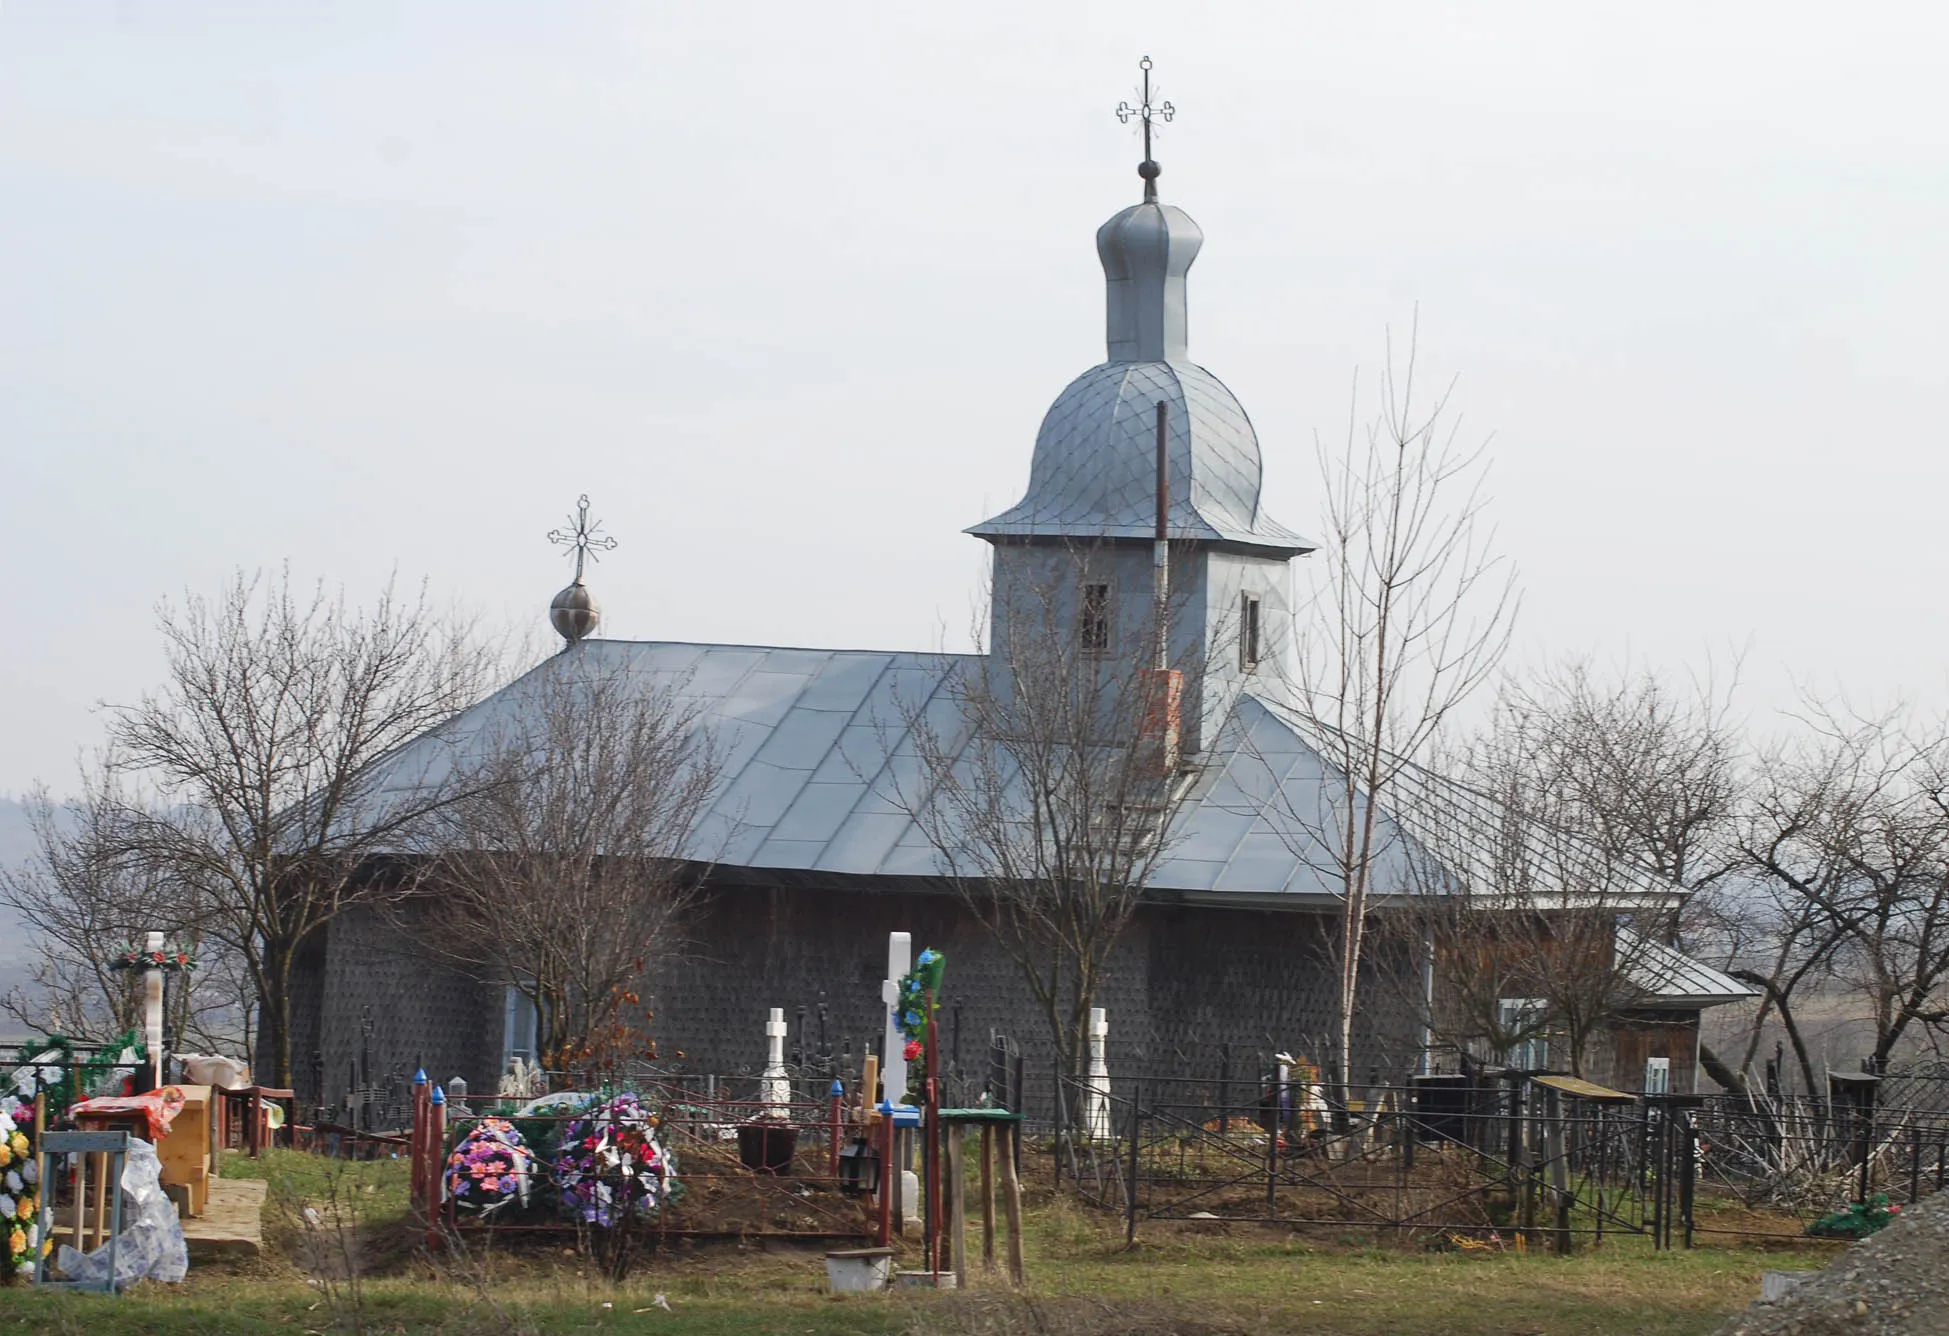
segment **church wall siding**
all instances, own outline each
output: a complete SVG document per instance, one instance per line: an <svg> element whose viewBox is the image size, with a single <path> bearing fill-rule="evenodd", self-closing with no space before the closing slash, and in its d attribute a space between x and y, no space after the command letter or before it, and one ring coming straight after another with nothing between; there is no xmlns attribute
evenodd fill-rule
<svg viewBox="0 0 1949 1336"><path fill-rule="evenodd" d="M808 1046L817 1043L820 993L828 1006L826 1034L836 1058L849 1042L852 1077L881 1034L880 988L889 931L910 931L915 949L940 948L949 958L940 1024L944 1053L954 1052L957 1024L961 1067L979 1080L992 1030L1013 1038L1025 1058L1031 1111L1045 1117L1052 1104L1053 1043L1017 965L951 894L717 887L693 919L681 956L650 981L651 1030L664 1059L696 1073L756 1074L764 1062L763 1027L769 1007L784 1007L796 1042L802 1005ZM1320 1062L1332 1049L1333 983L1325 952L1334 925L1331 915L1175 906L1142 908L1114 951L1096 1000L1109 1014L1111 1071L1175 1074L1210 1080L1218 1074L1220 1045L1231 1045L1231 1072L1239 1081L1280 1048ZM500 1073L504 993L429 959L409 934L373 915L358 912L334 923L316 1023L324 1038L326 1100L341 1104L370 1010L374 1076L423 1064L436 1081L461 1074L475 1090L492 1089ZM1375 1065L1394 1078L1414 1069L1418 1036L1408 1004L1414 968L1371 952L1356 1035L1356 1078Z"/></svg>
<svg viewBox="0 0 1949 1336"><path fill-rule="evenodd" d="M430 957L412 930L417 917L409 907L398 912L405 921L399 924L373 911L359 910L342 915L329 926L328 962L321 988L321 1043L297 1055L301 1068L322 1057L325 1103L343 1105L367 1046L365 1026L371 1024L369 1080L376 1083L394 1074L408 1077L422 1065L430 1078L443 1083L456 1074L467 1080L471 1089L491 1088L498 1077L503 1026L502 989L478 982L452 966Z"/></svg>

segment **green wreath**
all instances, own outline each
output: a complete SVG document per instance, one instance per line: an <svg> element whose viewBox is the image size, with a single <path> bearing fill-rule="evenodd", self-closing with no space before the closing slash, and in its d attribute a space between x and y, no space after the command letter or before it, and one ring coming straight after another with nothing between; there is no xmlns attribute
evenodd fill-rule
<svg viewBox="0 0 1949 1336"><path fill-rule="evenodd" d="M903 1053L908 1063L908 1094L910 1098L921 1090L925 1071L924 1061L928 1020L939 1007L939 997L944 970L944 955L932 948L921 951L912 970L898 981L895 1020L897 1028L907 1040Z"/></svg>
<svg viewBox="0 0 1949 1336"><path fill-rule="evenodd" d="M57 1034L24 1044L15 1049L14 1066L6 1078L8 1092L23 1101L31 1102L37 1093L45 1097L46 1118L51 1122L64 1115L72 1104L94 1093L119 1070L141 1064L147 1057L146 1045L139 1041L137 1031L132 1029L97 1047L93 1056L77 1061L74 1041Z"/></svg>

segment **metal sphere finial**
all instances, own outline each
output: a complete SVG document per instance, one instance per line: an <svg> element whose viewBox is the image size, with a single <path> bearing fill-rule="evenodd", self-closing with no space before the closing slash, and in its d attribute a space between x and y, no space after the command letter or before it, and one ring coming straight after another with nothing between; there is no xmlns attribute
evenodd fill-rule
<svg viewBox="0 0 1949 1336"><path fill-rule="evenodd" d="M576 511L569 516L570 528L552 530L547 536L551 543L568 548L575 556L574 581L555 596L550 605L550 623L571 647L594 632L600 620L599 606L583 582L585 561L598 561L601 553L614 550L618 542L612 537L602 534L600 522L591 523L589 516L589 496L581 494Z"/></svg>

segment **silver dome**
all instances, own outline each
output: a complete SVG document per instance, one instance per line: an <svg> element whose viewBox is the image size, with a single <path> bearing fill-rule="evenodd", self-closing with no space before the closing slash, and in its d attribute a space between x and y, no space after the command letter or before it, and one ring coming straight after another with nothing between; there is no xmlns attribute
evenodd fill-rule
<svg viewBox="0 0 1949 1336"><path fill-rule="evenodd" d="M1170 532L1174 538L1227 542L1296 554L1313 546L1261 512L1262 459L1255 431L1241 404L1215 376L1191 363L1111 361L1086 371L1065 389L1045 416L1036 441L1027 496L1013 508L968 531L981 537L1152 538L1155 512L1155 404L1170 406L1166 459L1171 489Z"/></svg>
<svg viewBox="0 0 1949 1336"><path fill-rule="evenodd" d="M1313 545L1262 513L1260 506L1262 459L1255 431L1241 404L1217 378L1187 359L1186 276L1203 243L1203 233L1183 210L1148 200L1117 213L1097 231L1097 251L1105 274L1107 361L1073 380L1047 412L1037 436L1027 494L1016 506L966 532L989 539L1150 539L1155 533L1155 410L1159 401L1168 405L1167 465L1170 476L1172 537L1230 543L1288 557L1312 550Z"/></svg>

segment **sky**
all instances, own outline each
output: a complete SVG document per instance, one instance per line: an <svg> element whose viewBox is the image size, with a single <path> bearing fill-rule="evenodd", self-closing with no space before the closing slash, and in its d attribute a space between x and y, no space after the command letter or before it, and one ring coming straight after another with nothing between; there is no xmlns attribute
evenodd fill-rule
<svg viewBox="0 0 1949 1336"><path fill-rule="evenodd" d="M282 568L367 601L391 576L502 625L537 628L569 568L545 539L584 491L620 546L590 574L611 636L861 648L965 647L986 549L960 531L1019 499L1039 418L1067 381L1104 357L1096 225L1139 195L1136 139L1114 116L1147 53L1178 114L1158 141L1162 190L1207 236L1190 281L1191 355L1232 387L1259 428L1269 513L1303 533L1319 528L1316 439L1344 433L1351 387L1418 318L1424 378L1454 381L1464 434L1488 440L1495 539L1525 588L1514 663L1582 655L1680 673L1737 658L1756 715L1789 707L1799 689L1943 704L1949 621L1939 615L1949 399L1948 9L1933 5L1436 3L596 4L0 3L0 793L72 788L75 759L102 739L102 703L129 702L161 679L157 601L217 590L233 571Z"/></svg>

